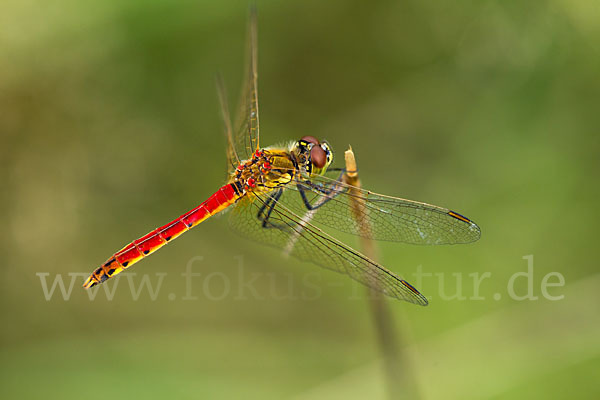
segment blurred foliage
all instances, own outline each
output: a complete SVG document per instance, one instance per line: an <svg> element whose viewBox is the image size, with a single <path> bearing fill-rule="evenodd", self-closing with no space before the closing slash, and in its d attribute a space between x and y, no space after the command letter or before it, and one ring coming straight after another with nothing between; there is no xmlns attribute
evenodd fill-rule
<svg viewBox="0 0 600 400"><path fill-rule="evenodd" d="M230 234L225 218L212 219L131 270L138 275L168 273L155 302L146 291L134 302L124 277L110 302L101 290L92 302L77 280L69 301L56 294L46 302L38 273L48 273L49 285L57 274L87 273L124 244L197 205L224 182L224 144L214 80L219 70L226 79L233 103L241 83L247 2L165 1L46 2L6 0L0 18L0 114L3 233L1 297L1 392L3 398L228 398L376 398L384 395L379 355L366 303L349 279L296 261ZM600 12L595 2L583 0L499 1L306 1L298 2L259 1L259 81L262 144L270 145L310 134L328 139L340 157L350 143L358 158L363 185L375 191L446 206L471 217L483 228L482 240L470 246L422 247L382 244L383 263L412 281L418 266L432 274L417 287L432 299L428 308L390 302L424 398L468 399L599 398L600 334L596 228L599 196ZM534 255L534 289L539 301L515 301L505 294L510 276L527 268L528 254ZM202 290L204 277L218 273L211 290L219 294L219 281L238 282L259 276L245 300L233 294L211 301ZM479 290L485 300L441 300L439 292L456 293L453 273L462 273L464 295L473 295L470 273L491 273ZM549 290L565 299L551 302L540 296L541 279L549 272L561 272L567 285ZM196 256L205 257L194 265L194 300L185 301L185 265ZM275 296L291 287L297 292L317 290L316 300ZM308 272L318 274L309 288L304 280ZM516 292L526 292L525 280L517 280Z"/></svg>

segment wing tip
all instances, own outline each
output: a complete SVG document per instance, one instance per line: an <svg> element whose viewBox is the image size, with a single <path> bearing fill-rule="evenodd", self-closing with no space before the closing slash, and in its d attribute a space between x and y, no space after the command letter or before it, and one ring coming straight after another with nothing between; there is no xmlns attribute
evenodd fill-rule
<svg viewBox="0 0 600 400"><path fill-rule="evenodd" d="M468 218L454 211L450 210L447 214L457 219L467 223L472 223L472 221Z"/></svg>
<svg viewBox="0 0 600 400"><path fill-rule="evenodd" d="M405 280L401 278L400 282L412 292L415 296L414 300L417 300L415 301L410 301L411 303L423 306L427 306L429 303L426 297L421 293L413 286Z"/></svg>
<svg viewBox="0 0 600 400"><path fill-rule="evenodd" d="M480 239L481 235L481 228L473 221L457 212L449 210L447 213L448 215L469 225L468 229L471 234L467 241L462 243L469 243L474 242Z"/></svg>

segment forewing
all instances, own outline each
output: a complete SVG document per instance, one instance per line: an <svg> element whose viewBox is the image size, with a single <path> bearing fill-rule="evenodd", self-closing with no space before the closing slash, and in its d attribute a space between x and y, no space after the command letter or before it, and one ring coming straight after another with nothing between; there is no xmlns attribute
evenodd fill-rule
<svg viewBox="0 0 600 400"><path fill-rule="evenodd" d="M227 149L226 151L228 178L240 163L240 159L234 146L234 141L232 131L231 121L225 87L221 76L217 75L216 81L222 119L224 127L224 132L227 142Z"/></svg>
<svg viewBox="0 0 600 400"><path fill-rule="evenodd" d="M310 223L306 216L302 217L280 204L273 208L265 227L258 217L260 209L265 206L268 200L266 196L257 196L249 192L247 197L238 201L230 218L231 226L243 235L261 243L275 247L304 261L310 262L331 270L346 274L355 280L387 295L398 299L421 305L428 305L427 299L408 283L389 270L335 239Z"/></svg>
<svg viewBox="0 0 600 400"><path fill-rule="evenodd" d="M259 116L258 103L257 80L257 16L255 8L251 8L249 16L248 26L245 69L242 90L240 97L239 108L238 114L236 120L234 142L236 153L241 160L251 158L252 154L259 148Z"/></svg>
<svg viewBox="0 0 600 400"><path fill-rule="evenodd" d="M303 191L296 185L287 190L279 201L296 214L303 215L307 210L301 191L312 206L322 204L312 216L312 222L345 232L378 240L428 245L469 243L478 240L481 234L479 226L469 219L456 212L434 205L378 194L349 185L339 180L332 179L319 175L306 184L301 184ZM364 204L359 216L353 215L353 197ZM363 229L359 224L364 220L370 225L369 229Z"/></svg>

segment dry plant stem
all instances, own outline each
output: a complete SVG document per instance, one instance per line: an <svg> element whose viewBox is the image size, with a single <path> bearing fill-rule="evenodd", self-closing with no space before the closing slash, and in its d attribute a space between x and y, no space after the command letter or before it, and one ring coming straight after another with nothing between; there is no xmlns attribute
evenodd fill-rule
<svg viewBox="0 0 600 400"><path fill-rule="evenodd" d="M416 399L418 392L410 368L409 364L401 352L402 341L394 327L392 316L387 305L385 297L377 290L370 288L368 298L371 311L378 336L379 346L383 356L387 387L390 399ZM361 230L360 238L362 250L366 256L377 262L379 257L375 243L369 239L371 227L363 217L367 212L365 203L358 194L358 190L352 193L354 187L358 189L361 185L358 174L358 169L353 151L350 147L345 153L346 171L343 178L345 183L351 185L349 192L358 196L350 196L353 200L351 205L354 218L356 219Z"/></svg>

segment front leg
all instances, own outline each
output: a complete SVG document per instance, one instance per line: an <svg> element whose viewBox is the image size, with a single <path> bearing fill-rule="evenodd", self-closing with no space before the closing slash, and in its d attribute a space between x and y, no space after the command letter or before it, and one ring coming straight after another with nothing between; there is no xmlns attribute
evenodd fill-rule
<svg viewBox="0 0 600 400"><path fill-rule="evenodd" d="M332 186L326 189L310 182L297 183L297 188L305 206L309 210L313 210L317 209L338 195L343 191L335 189L337 185L342 182L345 173L345 169L339 169L342 171L338 177L334 182L335 182ZM315 191L321 193L325 195L320 197L312 204L310 202L306 194L307 191Z"/></svg>

